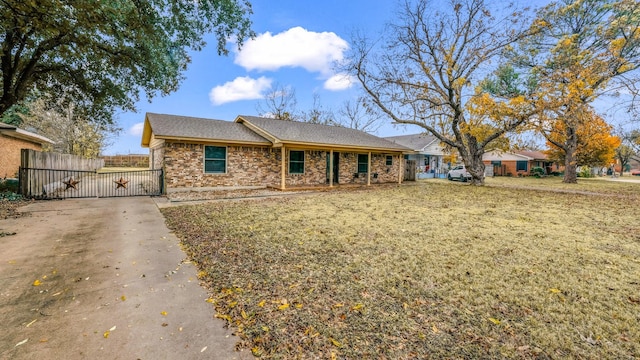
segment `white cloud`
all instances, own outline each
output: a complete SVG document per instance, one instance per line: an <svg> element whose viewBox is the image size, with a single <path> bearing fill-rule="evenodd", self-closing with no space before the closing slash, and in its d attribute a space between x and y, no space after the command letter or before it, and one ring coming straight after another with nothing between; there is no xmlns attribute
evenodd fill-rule
<svg viewBox="0 0 640 360"><path fill-rule="evenodd" d="M142 135L144 126L144 124L145 123L141 122L133 125L129 130L129 134L131 135L138 136Z"/></svg>
<svg viewBox="0 0 640 360"><path fill-rule="evenodd" d="M324 84L324 88L328 90L334 91L338 91L343 90L350 88L354 84L356 80L353 76L346 74L336 74L327 79Z"/></svg>
<svg viewBox="0 0 640 360"><path fill-rule="evenodd" d="M333 62L343 60L344 52L349 48L348 43L333 32L317 32L309 31L301 27L294 27L284 32L272 35L269 31L259 35L254 39L247 41L235 58L235 63L243 67L247 70L275 71L283 67L301 67L311 72L318 72L326 76L330 76Z"/></svg>
<svg viewBox="0 0 640 360"><path fill-rule="evenodd" d="M271 87L272 80L265 77L255 79L248 77L238 77L232 81L215 87L210 91L209 96L211 102L215 105L219 105L230 102L242 100L247 100L260 99L264 97L263 92Z"/></svg>

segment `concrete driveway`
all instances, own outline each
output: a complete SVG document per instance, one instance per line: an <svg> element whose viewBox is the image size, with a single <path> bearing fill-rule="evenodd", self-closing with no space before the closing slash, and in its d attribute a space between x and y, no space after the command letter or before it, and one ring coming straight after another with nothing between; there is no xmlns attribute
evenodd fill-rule
<svg viewBox="0 0 640 360"><path fill-rule="evenodd" d="M0 314L3 330L0 334L0 359L244 359L253 357L247 352L235 352L234 347L237 338L223 328L223 321L215 318L213 306L206 302L207 294L199 285L194 265L187 261L176 237L169 232L153 199L146 197L131 198L87 199L40 202L22 208L32 215L16 219L0 220L0 234L17 234L0 237Z"/></svg>

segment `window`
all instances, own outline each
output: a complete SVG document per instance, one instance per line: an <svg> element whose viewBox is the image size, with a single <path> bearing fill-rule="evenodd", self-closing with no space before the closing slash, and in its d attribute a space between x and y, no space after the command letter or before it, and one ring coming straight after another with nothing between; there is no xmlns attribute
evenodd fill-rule
<svg viewBox="0 0 640 360"><path fill-rule="evenodd" d="M386 165L389 166L393 165L393 157L388 155L387 157L386 155Z"/></svg>
<svg viewBox="0 0 640 360"><path fill-rule="evenodd" d="M205 173L226 173L226 147L212 146L205 146L204 153L204 169Z"/></svg>
<svg viewBox="0 0 640 360"><path fill-rule="evenodd" d="M528 161L517 161L516 164L516 171L525 171L526 173L527 169Z"/></svg>
<svg viewBox="0 0 640 360"><path fill-rule="evenodd" d="M289 154L289 173L292 174L303 174L304 172L304 151L290 151Z"/></svg>
<svg viewBox="0 0 640 360"><path fill-rule="evenodd" d="M368 155L366 154L358 154L358 173L367 173L368 171Z"/></svg>
<svg viewBox="0 0 640 360"><path fill-rule="evenodd" d="M502 165L500 160L496 160L498 161L491 161L491 165L496 166L500 166Z"/></svg>

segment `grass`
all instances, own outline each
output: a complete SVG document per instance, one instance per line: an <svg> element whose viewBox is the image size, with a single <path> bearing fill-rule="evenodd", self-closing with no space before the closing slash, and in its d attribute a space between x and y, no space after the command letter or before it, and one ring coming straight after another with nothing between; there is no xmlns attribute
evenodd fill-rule
<svg viewBox="0 0 640 360"><path fill-rule="evenodd" d="M287 199L200 205L162 209L168 224L182 240L186 251L200 267L199 276L209 289L219 317L227 320L240 337L239 347L250 349L258 357L278 359L299 359L536 358L628 359L640 355L640 202L640 184L624 185L624 197L599 196L502 187L491 178L488 187L475 187L441 181L426 182L413 186L376 190L332 193ZM617 183L606 182L580 190L610 194ZM524 183L513 182L510 186L525 187Z"/></svg>

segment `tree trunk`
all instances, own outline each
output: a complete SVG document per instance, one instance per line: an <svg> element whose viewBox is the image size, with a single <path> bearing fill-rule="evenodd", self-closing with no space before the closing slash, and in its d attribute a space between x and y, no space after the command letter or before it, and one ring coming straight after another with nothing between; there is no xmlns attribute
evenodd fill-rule
<svg viewBox="0 0 640 360"><path fill-rule="evenodd" d="M484 174L485 166L482 160L483 151L478 151L478 147L477 140L472 136L466 135L467 143L467 149L464 151L460 151L467 170L472 177L471 181L471 185L475 185L479 186L484 185L484 181L485 179Z"/></svg>
<svg viewBox="0 0 640 360"><path fill-rule="evenodd" d="M574 184L577 183L577 156L576 158L577 140L576 129L570 126L567 126L567 139L565 143L565 169L564 174L563 183L570 183Z"/></svg>

